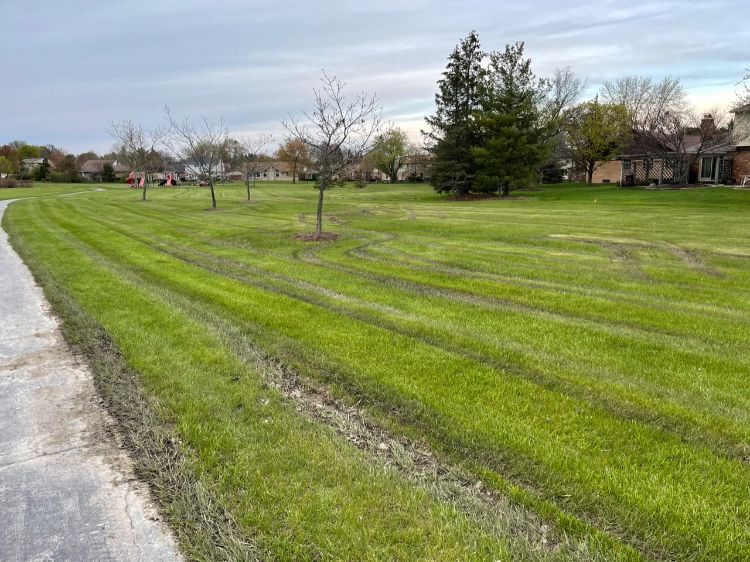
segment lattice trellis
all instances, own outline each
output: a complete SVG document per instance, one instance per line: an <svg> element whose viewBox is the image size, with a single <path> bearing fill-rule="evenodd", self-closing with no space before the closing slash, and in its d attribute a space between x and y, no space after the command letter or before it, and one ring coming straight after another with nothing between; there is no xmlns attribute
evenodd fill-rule
<svg viewBox="0 0 750 562"><path fill-rule="evenodd" d="M663 158L665 159L642 158L638 159L633 159L623 160L623 184L632 186L635 185L648 185L654 183L658 184L667 183L673 183L679 180L680 176L683 175L682 169L685 168L685 176L687 171L682 158Z"/></svg>
<svg viewBox="0 0 750 562"><path fill-rule="evenodd" d="M718 171L717 178L718 182L723 184L727 184L732 182L733 160L729 158L720 158L718 165L719 166Z"/></svg>

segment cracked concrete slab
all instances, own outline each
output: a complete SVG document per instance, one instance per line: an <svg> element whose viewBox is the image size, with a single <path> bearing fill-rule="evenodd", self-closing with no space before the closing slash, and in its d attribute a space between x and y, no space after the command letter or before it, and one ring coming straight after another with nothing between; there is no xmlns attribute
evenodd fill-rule
<svg viewBox="0 0 750 562"><path fill-rule="evenodd" d="M135 479L127 454L118 444L113 422L99 402L90 371L68 349L40 289L19 257L11 248L6 233L0 228L0 522L0 560L10 562L33 561L175 561L182 560L170 531L160 519L149 497L147 487ZM0 202L0 218L10 201Z"/></svg>

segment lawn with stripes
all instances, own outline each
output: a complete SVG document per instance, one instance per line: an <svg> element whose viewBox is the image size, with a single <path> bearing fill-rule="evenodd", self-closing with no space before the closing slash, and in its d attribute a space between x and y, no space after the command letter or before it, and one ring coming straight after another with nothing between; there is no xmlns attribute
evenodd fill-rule
<svg viewBox="0 0 750 562"><path fill-rule="evenodd" d="M3 223L32 269L49 273L48 291L65 290L106 329L198 460L196 470L261 549L280 559L478 559L560 557L742 560L750 556L750 351L747 346L750 323L750 192L722 188L660 191L565 185L518 193L506 200L449 201L421 184L332 189L327 196L326 221L339 240L315 243L295 241L294 234L313 229L315 193L310 184L261 184L246 202L242 185L218 187L219 210L209 211L208 191L200 188L154 189L145 204L130 190L111 187L100 193L14 203ZM248 360L249 347L365 411L375 421L428 447L447 464L460 465L510 501L492 522L469 513L398 472L386 470L333 431L299 412L266 381L262 362ZM539 539L543 524L555 540Z"/></svg>

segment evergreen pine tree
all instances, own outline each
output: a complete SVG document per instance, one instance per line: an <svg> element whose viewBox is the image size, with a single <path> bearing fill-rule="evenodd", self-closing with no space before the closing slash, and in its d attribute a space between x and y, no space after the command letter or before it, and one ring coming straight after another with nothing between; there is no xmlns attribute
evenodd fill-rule
<svg viewBox="0 0 750 562"><path fill-rule="evenodd" d="M426 119L431 131L425 133L433 156L431 167L431 182L437 192L464 194L472 190L476 168L472 148L476 143L476 129L474 125L474 113L479 107L479 94L484 72L481 66L483 56L478 35L474 30L467 37L461 40L449 57L447 66L438 85L438 92L435 97L437 109L434 115Z"/></svg>
<svg viewBox="0 0 750 562"><path fill-rule="evenodd" d="M500 191L505 197L513 186L519 186L529 182L546 159L549 149L549 136L540 108L549 88L547 81L536 79L531 69L531 61L523 56L524 46L523 42L505 46L505 52L491 52L487 74L480 91L481 106L475 115L475 119L478 141L472 150L476 165L476 176L475 187L477 191L489 192Z"/></svg>

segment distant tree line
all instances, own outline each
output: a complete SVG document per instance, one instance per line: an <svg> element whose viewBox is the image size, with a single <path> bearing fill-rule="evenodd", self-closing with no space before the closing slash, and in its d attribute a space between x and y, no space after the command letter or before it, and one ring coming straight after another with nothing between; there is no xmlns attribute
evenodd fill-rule
<svg viewBox="0 0 750 562"><path fill-rule="evenodd" d="M113 153L100 155L93 151L88 151L77 154L71 153L64 149L51 144L47 145L33 145L21 140L15 140L0 146L0 175L15 177L22 180L72 182L84 181L80 174L81 166L87 161L93 159L115 159L117 155ZM102 181L113 181L115 177L113 168L105 165L102 170ZM23 161L29 159L45 159L41 164L30 166L25 165Z"/></svg>

